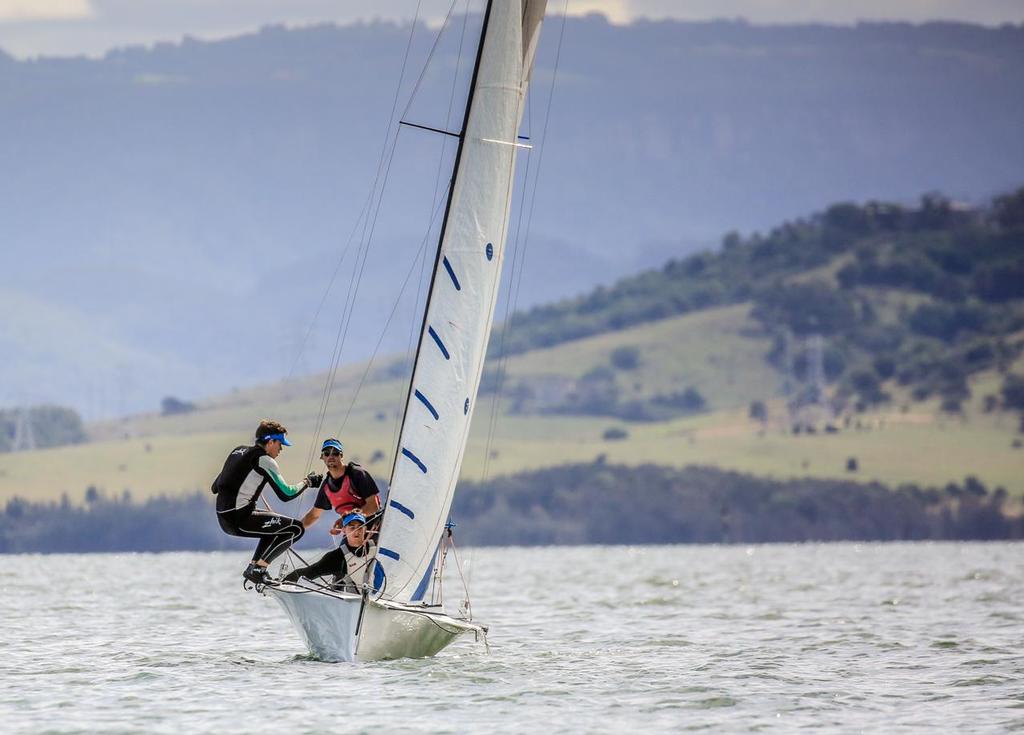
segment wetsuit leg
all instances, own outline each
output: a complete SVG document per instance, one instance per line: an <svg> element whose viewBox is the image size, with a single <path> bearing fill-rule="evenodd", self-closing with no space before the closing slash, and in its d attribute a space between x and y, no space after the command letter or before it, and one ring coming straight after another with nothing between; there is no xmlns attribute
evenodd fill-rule
<svg viewBox="0 0 1024 735"><path fill-rule="evenodd" d="M226 514L217 514L223 530L231 535L252 538L258 538L259 542L253 555L253 561L263 560L269 563L288 548L304 534L304 528L300 521L266 511L254 511L240 518Z"/></svg>
<svg viewBox="0 0 1024 735"><path fill-rule="evenodd" d="M344 576L346 569L345 555L340 547L324 554L319 560L306 567L295 569L282 579L286 582L296 582L301 577L313 579L327 575Z"/></svg>

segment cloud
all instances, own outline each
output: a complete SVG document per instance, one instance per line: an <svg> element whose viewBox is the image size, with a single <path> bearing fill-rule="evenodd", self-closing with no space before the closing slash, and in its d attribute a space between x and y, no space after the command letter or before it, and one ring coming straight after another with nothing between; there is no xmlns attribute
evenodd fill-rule
<svg viewBox="0 0 1024 735"><path fill-rule="evenodd" d="M652 19L706 20L713 18L742 18L755 23L828 23L849 24L864 20L880 20L921 22L940 19L987 24L1016 23L1024 21L1024 4L1019 0L857 0L841 3L834 0L688 0L684 3L674 0L569 0L570 13L575 13L575 5L587 5L598 11L603 6L613 8L614 16L608 16L617 23L622 18L633 20L642 17Z"/></svg>
<svg viewBox="0 0 1024 735"><path fill-rule="evenodd" d="M0 0L0 23L7 22L73 20L78 20L92 17L94 12L89 0Z"/></svg>
<svg viewBox="0 0 1024 735"><path fill-rule="evenodd" d="M17 57L86 55L99 56L118 46L180 40L186 35L204 39L216 39L253 31L268 24L300 25L321 22L349 23L376 19L409 21L418 6L421 20L436 22L444 17L453 0L375 0L360 3L335 0L0 0L0 50ZM598 0L549 0L548 13L559 16L568 1L568 14L575 16L596 12L606 15L612 23L623 24L640 19L706 20L741 17L755 23L854 23L860 20L900 20L914 22L940 19L989 24L1024 22L1024 2L1018 0L810 0ZM484 0L468 0L471 8L479 10ZM464 0L456 0L457 9L465 8Z"/></svg>
<svg viewBox="0 0 1024 735"><path fill-rule="evenodd" d="M569 0L567 8L568 14L577 16L592 13L600 13L606 16L610 22L620 24L628 23L636 18L643 10L639 7L632 7L628 0ZM556 10L561 10L560 3L549 3L549 13L554 5Z"/></svg>

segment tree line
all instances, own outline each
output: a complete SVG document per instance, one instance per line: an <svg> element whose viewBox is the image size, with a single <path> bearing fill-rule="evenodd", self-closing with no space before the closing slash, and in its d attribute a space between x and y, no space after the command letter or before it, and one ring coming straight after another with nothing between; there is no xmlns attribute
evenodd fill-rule
<svg viewBox="0 0 1024 735"><path fill-rule="evenodd" d="M634 467L597 462L569 465L499 478L481 484L463 483L453 511L464 543L487 545L714 543L749 543L858 540L862 541L1024 539L1019 500L1011 501L1005 488L989 489L974 477L939 488L904 485L894 489L878 483L812 479L774 480L715 468L693 466L681 469L652 465Z"/></svg>
<svg viewBox="0 0 1024 735"><path fill-rule="evenodd" d="M451 513L459 543L482 546L526 545L806 542L810 541L983 540L1024 538L1024 526L1019 499L1011 499L1004 487L989 488L973 477L940 488L903 485L892 489L881 484L834 480L773 480L707 467L672 468L653 465L636 467L608 464L600 458L594 462L567 465L496 478L483 483L463 482ZM57 553L248 549L250 541L225 536L217 525L210 493L201 491L179 497L160 497L134 502L128 493L110 498L92 488L85 503L73 504L66 496L55 502L8 501L0 516L0 553ZM305 545L316 545L315 535Z"/></svg>

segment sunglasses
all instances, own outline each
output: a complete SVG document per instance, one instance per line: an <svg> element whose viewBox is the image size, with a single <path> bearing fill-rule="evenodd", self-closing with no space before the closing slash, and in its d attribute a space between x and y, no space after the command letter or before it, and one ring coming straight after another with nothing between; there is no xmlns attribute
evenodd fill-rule
<svg viewBox="0 0 1024 735"><path fill-rule="evenodd" d="M337 450L332 449L330 450L326 450L322 452L322 456L329 457L338 457L343 456L341 452Z"/></svg>

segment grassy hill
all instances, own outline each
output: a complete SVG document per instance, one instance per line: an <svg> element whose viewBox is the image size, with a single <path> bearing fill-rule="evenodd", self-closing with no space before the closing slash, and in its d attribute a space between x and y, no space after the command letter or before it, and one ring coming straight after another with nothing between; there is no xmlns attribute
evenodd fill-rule
<svg viewBox="0 0 1024 735"><path fill-rule="evenodd" d="M955 417L942 411L937 400L916 403L895 399L886 406L852 415L850 426L836 434L792 435L778 372L763 359L771 340L759 334L748 305L740 304L674 317L511 357L493 436L488 436L495 396L481 395L462 476L473 480L575 462L588 462L603 454L611 462L634 466L649 463L679 467L699 463L776 478L813 477L938 485L973 474L990 486L1004 486L1014 495L1024 495L1024 449L1014 448L1018 423L1015 414L984 411L983 397L998 387L1001 376L991 370L970 378L976 394ZM205 489L230 448L247 440L260 417L273 415L288 425L295 444L280 460L287 476L298 479L305 471L324 377L320 376L217 397L191 413L166 417L151 415L90 427L92 441L88 444L0 455L0 502L16 496L38 500L56 498L63 492L78 503L89 485L116 496L128 488L135 498ZM611 417L513 413L507 386L544 377L576 378L609 364L609 354L622 347L637 348L641 361L635 369L615 371L615 379L628 395L645 396L694 385L707 400L708 412L661 421L626 421ZM360 459L378 478L388 476L403 385L386 370L372 371L345 423L345 415L365 366L352 366L339 373L324 433L340 434L351 457ZM766 424L748 418L748 404L765 399L768 416ZM606 429L621 428L628 435L616 441L603 438ZM845 468L850 457L857 457L859 469L853 474Z"/></svg>
<svg viewBox="0 0 1024 735"><path fill-rule="evenodd" d="M721 250L672 262L568 301L518 314L492 341L492 352L512 356L490 359L484 378L463 472L471 480L604 458L625 465L707 465L775 478L826 478L940 485L974 475L988 485L1024 497L1024 195L1024 188L981 210L967 209L932 194L915 207L878 203L834 205L823 213L745 238L728 234ZM324 424L317 432L326 376L313 376L212 398L188 413L139 416L89 427L89 444L0 455L0 498L80 498L88 486L139 497L206 489L229 448L247 441L259 418L273 416L290 427L295 446L281 461L288 477L298 478L316 465L316 438L334 434L382 480L389 475L408 370L407 362L394 356L373 365L347 365L336 375Z"/></svg>

